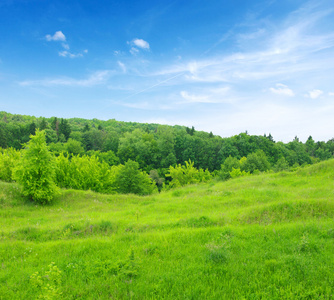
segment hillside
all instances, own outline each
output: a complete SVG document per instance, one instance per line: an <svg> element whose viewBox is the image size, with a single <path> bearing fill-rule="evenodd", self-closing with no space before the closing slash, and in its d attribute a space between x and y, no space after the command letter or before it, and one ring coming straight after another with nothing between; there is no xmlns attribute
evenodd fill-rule
<svg viewBox="0 0 334 300"><path fill-rule="evenodd" d="M16 184L0 182L0 299L34 299L40 295L46 299L257 299L333 299L334 291L334 200L334 160L328 160L290 173L286 172L249 176L222 182L193 185L150 196L120 195L103 195L92 192L63 190L52 206L37 206L22 199Z"/></svg>
<svg viewBox="0 0 334 300"><path fill-rule="evenodd" d="M315 141L310 135L305 143L301 142L297 136L289 143L276 142L271 135L249 135L247 131L231 137L221 137L208 132L198 131L193 127L175 126L129 122L121 122L113 119L106 121L94 119L90 120L74 118L70 119L60 119L56 117L49 118L12 114L1 111L0 116L0 154L3 149L13 148L19 151L29 140L31 135L35 134L37 129L45 131L46 141L53 154L59 156L62 152L69 156L96 156L102 161L111 166L126 163L129 159L138 163L140 168L148 173L152 170L157 170L160 177L165 177L168 168L191 160L197 169L207 169L211 172L220 170L222 165L230 156L239 159L263 151L269 163L268 168L275 170L283 170L295 166L308 164L329 159L334 157L334 138L326 141Z"/></svg>

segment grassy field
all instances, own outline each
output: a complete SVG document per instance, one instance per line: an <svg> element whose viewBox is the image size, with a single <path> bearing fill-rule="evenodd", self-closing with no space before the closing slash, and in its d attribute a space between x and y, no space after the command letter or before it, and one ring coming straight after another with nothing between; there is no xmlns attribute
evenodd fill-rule
<svg viewBox="0 0 334 300"><path fill-rule="evenodd" d="M334 159L289 173L265 174L200 185L194 185L151 196L143 197L131 195L103 195L91 192L64 190L52 206L36 206L20 197L18 185L0 182L0 299L239 299L334 299Z"/></svg>

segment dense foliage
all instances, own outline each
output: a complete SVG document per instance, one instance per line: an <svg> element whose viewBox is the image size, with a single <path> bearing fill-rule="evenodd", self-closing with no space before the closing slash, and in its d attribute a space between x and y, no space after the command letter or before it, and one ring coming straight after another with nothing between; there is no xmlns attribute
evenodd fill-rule
<svg viewBox="0 0 334 300"><path fill-rule="evenodd" d="M211 133L196 131L194 127L172 126L126 122L120 122L113 120L103 121L95 119L91 120L77 118L65 119L36 117L0 112L0 180L12 181L12 171L23 146L36 131L41 130L45 131L46 142L51 152L56 158L56 182L59 187L90 190L105 193L129 193L148 194L160 190L208 180L217 175L224 180L270 170L279 171L291 169L333 157L334 149L334 139L324 142L315 142L310 135L306 143L301 143L297 137L289 143L275 142L271 135L257 136L243 133L227 138L215 136Z"/></svg>
<svg viewBox="0 0 334 300"><path fill-rule="evenodd" d="M15 165L13 177L22 187L22 194L29 197L36 202L44 204L52 201L57 191L57 187L54 180L55 178L55 160L53 155L48 151L45 139L45 132L37 130L35 136L31 135L31 140L26 145L18 161Z"/></svg>

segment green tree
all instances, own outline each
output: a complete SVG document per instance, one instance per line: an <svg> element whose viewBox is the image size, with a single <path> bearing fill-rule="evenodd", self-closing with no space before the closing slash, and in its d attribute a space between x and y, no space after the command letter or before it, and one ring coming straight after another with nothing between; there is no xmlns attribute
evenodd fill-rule
<svg viewBox="0 0 334 300"><path fill-rule="evenodd" d="M0 123L0 147L5 148L8 146L8 142L7 140L9 137L9 130L7 128L6 124L2 123Z"/></svg>
<svg viewBox="0 0 334 300"><path fill-rule="evenodd" d="M223 180L227 180L227 179L231 178L230 171L231 173L232 169L238 169L240 168L240 164L239 160L235 157L229 156L229 157L225 159L224 163L221 165L221 169L219 173L219 177Z"/></svg>
<svg viewBox="0 0 334 300"><path fill-rule="evenodd" d="M315 148L315 142L312 137L313 136L309 136L305 144L307 153L312 156L314 156Z"/></svg>
<svg viewBox="0 0 334 300"><path fill-rule="evenodd" d="M176 187L183 186L189 184L197 183L200 181L199 178L199 171L194 167L194 163L190 159L189 162L185 160L185 165L178 164L176 167L170 166L168 170L170 172L164 176L168 177L172 177L172 181L170 182L170 186L172 187Z"/></svg>
<svg viewBox="0 0 334 300"><path fill-rule="evenodd" d="M62 134L64 135L65 139L66 142L69 138L71 133L71 128L69 124L67 119L63 119L62 117L60 124L59 125L59 130L58 135L60 136Z"/></svg>
<svg viewBox="0 0 334 300"><path fill-rule="evenodd" d="M164 178L160 177L158 171L156 170L151 170L149 174L150 178L155 182L157 186L159 191L161 191L164 181L165 181Z"/></svg>
<svg viewBox="0 0 334 300"><path fill-rule="evenodd" d="M247 156L247 160L242 164L241 165L241 170L244 171L252 173L257 170L262 172L267 170L270 168L270 164L263 150L259 150L254 153L252 153Z"/></svg>
<svg viewBox="0 0 334 300"><path fill-rule="evenodd" d="M131 193L136 194L145 195L153 193L156 189L156 184L152 180L147 173L143 172L139 169L139 165L136 161L128 160L122 168L121 167L117 173L116 172L114 184L118 193L125 193L123 194Z"/></svg>
<svg viewBox="0 0 334 300"><path fill-rule="evenodd" d="M28 127L28 131L30 135L34 135L36 131L37 126L36 126L35 122L33 122L29 124Z"/></svg>
<svg viewBox="0 0 334 300"><path fill-rule="evenodd" d="M48 126L48 125L45 118L42 118L42 119L39 125L39 129L41 130L45 130Z"/></svg>
<svg viewBox="0 0 334 300"><path fill-rule="evenodd" d="M13 180L12 176L13 170L20 156L20 152L18 151L13 148L1 149L0 147L0 179L5 181L10 182Z"/></svg>
<svg viewBox="0 0 334 300"><path fill-rule="evenodd" d="M84 149L81 142L78 141L73 139L69 138L67 142L64 145L68 153L72 154L73 155L82 154L84 153Z"/></svg>
<svg viewBox="0 0 334 300"><path fill-rule="evenodd" d="M274 168L275 171L277 172L281 171L288 170L289 166L288 162L287 161L284 157L281 157L277 162Z"/></svg>
<svg viewBox="0 0 334 300"><path fill-rule="evenodd" d="M26 145L25 149L22 151L22 155L14 171L14 178L22 187L22 191L23 195L27 196L36 202L43 204L51 202L56 194L58 189L55 183L55 157L50 153L46 144L45 136L45 132L37 129L35 135L30 135L30 140Z"/></svg>
<svg viewBox="0 0 334 300"><path fill-rule="evenodd" d="M58 136L59 126L59 122L57 118L58 117L52 117L51 120L51 128L56 131L56 132Z"/></svg>

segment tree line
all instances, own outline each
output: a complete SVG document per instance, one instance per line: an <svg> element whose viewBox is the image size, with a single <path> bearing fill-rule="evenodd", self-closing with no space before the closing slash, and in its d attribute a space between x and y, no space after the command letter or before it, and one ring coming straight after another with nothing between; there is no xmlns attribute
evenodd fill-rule
<svg viewBox="0 0 334 300"><path fill-rule="evenodd" d="M35 133L43 131L43 135L48 149L55 158L56 167L55 172L57 186L81 189L91 189L100 192L131 192L141 194L147 194L168 187L179 186L184 184L205 181L215 176L224 180L234 177L270 170L279 171L332 158L334 151L334 139L324 142L315 142L310 136L304 144L297 137L289 143L275 142L271 134L262 136L250 135L246 132L227 138L222 137L183 126L173 126L127 122L121 122L114 120L103 121L95 119L89 120L77 118L67 119L54 117L46 118L12 114L0 111L0 143L1 151L0 162L0 179L9 181L13 179L10 174L14 163L22 154L23 149ZM130 177L121 184L121 173L131 169L138 179L142 176L141 186L147 184L147 188L140 190L123 186Z"/></svg>

